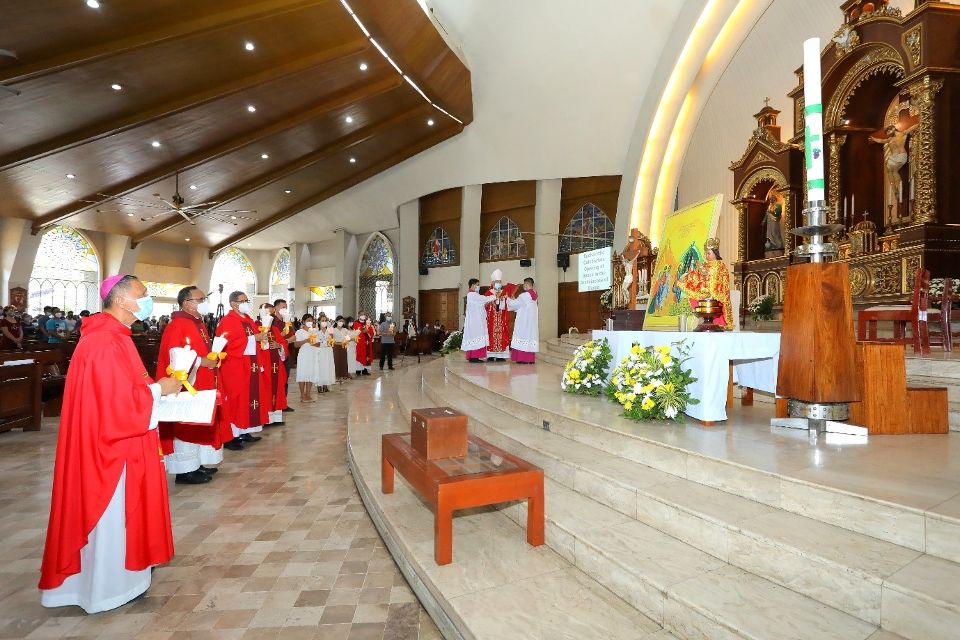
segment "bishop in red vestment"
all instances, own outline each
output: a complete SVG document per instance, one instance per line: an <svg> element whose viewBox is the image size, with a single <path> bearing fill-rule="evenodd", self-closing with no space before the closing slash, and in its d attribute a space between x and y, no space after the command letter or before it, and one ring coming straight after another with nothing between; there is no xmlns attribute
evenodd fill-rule
<svg viewBox="0 0 960 640"><path fill-rule="evenodd" d="M373 341L375 334L375 330L372 324L364 313L361 313L353 326L353 330L360 332L358 337L356 351L356 360L363 368L359 375L370 375L368 369L372 365L373 357Z"/></svg>
<svg viewBox="0 0 960 640"><path fill-rule="evenodd" d="M176 483L201 484L209 481L216 470L203 466L218 464L223 460L222 444L234 438L229 423L222 420L221 411L216 409L212 425L160 422L159 431L167 472L176 474ZM167 375L171 348L189 346L197 353L198 358L190 377L191 383L196 390L217 390L218 359L209 359L212 340L202 318L210 309L203 292L198 287L184 287L178 294L179 311L173 312L169 323L164 330L159 349L157 367L157 376Z"/></svg>
<svg viewBox="0 0 960 640"><path fill-rule="evenodd" d="M100 288L105 311L87 317L66 379L54 469L52 498L39 584L44 607L76 605L91 613L117 608L145 592L151 584L151 567L167 562L174 554L166 481L153 412L160 396L178 392L182 384L172 377L150 378L130 337L133 321L148 317L153 305L143 284L135 277L118 275L105 279Z"/></svg>
<svg viewBox="0 0 960 640"><path fill-rule="evenodd" d="M230 448L236 448L240 442L254 442L261 438L252 434L261 430L264 422L261 409L260 367L258 357L261 342L267 339L265 334L260 333L251 316L253 310L245 292L235 291L229 295L230 312L221 319L216 330L216 335L225 337L227 341L225 349L227 355L221 365L219 382L223 397L222 409L224 418L230 423L234 439Z"/></svg>
<svg viewBox="0 0 960 640"><path fill-rule="evenodd" d="M498 269L493 272L491 287L489 293L496 294L497 299L486 307L488 335L487 357L488 361L505 361L509 356L509 346L511 341L509 321L510 315L507 305L506 297L512 293L514 285L502 285L502 272Z"/></svg>

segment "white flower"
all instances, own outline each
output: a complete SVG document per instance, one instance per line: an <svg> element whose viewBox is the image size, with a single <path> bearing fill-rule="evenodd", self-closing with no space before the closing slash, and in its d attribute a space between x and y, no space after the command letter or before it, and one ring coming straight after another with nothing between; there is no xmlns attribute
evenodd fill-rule
<svg viewBox="0 0 960 640"><path fill-rule="evenodd" d="M665 409L665 413L666 417L672 419L676 417L678 413L677 409L671 405Z"/></svg>

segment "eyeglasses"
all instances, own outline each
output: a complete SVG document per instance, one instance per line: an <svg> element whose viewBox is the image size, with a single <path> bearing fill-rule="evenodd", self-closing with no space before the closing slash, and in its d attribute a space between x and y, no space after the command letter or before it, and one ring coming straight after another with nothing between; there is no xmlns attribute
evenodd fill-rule
<svg viewBox="0 0 960 640"><path fill-rule="evenodd" d="M207 300L207 296L200 298L188 298L187 301L191 301L199 303Z"/></svg>

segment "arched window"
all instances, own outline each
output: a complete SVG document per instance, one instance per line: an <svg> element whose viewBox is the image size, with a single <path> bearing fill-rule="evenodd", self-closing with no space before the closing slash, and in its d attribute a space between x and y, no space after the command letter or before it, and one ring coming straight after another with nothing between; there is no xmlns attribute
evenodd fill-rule
<svg viewBox="0 0 960 640"><path fill-rule="evenodd" d="M271 304L275 299L283 299L287 300L288 306L293 309L293 301L289 299L290 295L289 289L291 280L291 257L288 249L281 249L275 260L271 271L269 296Z"/></svg>
<svg viewBox="0 0 960 640"><path fill-rule="evenodd" d="M394 254L388 240L382 235L377 233L369 240L362 257L359 269L358 303L357 312L362 313L372 314L375 319L382 313L392 312L394 304Z"/></svg>
<svg viewBox="0 0 960 640"><path fill-rule="evenodd" d="M526 242L522 236L518 225L508 217L502 217L489 233L484 243L482 251L482 261L492 261L527 258L527 252Z"/></svg>
<svg viewBox="0 0 960 640"><path fill-rule="evenodd" d="M614 225L601 209L592 203L587 203L576 212L564 230L559 240L559 253L574 254L606 247L612 247L614 236Z"/></svg>
<svg viewBox="0 0 960 640"><path fill-rule="evenodd" d="M425 267L436 267L456 264L457 260L456 249L451 238L442 227L438 227L432 233L430 237L424 246L421 257L421 265Z"/></svg>
<svg viewBox="0 0 960 640"><path fill-rule="evenodd" d="M28 286L29 296L29 312L34 315L39 314L44 306L55 306L67 311L78 313L83 310L98 311L100 307L99 292L99 263L93 247L83 235L69 227L57 226L44 233L40 242Z"/></svg>
<svg viewBox="0 0 960 640"><path fill-rule="evenodd" d="M256 291L256 277L252 264L242 251L234 248L228 248L219 253L213 265L210 287L211 301L222 303L227 311L228 297L232 291L242 291L252 298ZM223 296L218 296L217 291L221 284L223 288Z"/></svg>

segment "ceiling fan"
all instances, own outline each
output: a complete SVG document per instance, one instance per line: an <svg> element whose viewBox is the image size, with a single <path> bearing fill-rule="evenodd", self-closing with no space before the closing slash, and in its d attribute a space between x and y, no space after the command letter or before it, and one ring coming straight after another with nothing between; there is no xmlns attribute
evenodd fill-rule
<svg viewBox="0 0 960 640"><path fill-rule="evenodd" d="M238 226L240 220L256 220L257 218L242 214L256 214L257 210L233 209L223 209L217 208L221 201L211 201L188 205L179 192L179 171L175 175L175 192L169 200L163 198L160 193L152 194L159 202L146 202L136 199L123 196L114 197L106 196L121 205L134 208L160 210L152 215L145 213L140 217L141 221L148 222L171 213L176 213L191 225L195 225L198 220L209 220ZM121 209L103 209L97 208L96 213L125 213L129 216L134 215Z"/></svg>

